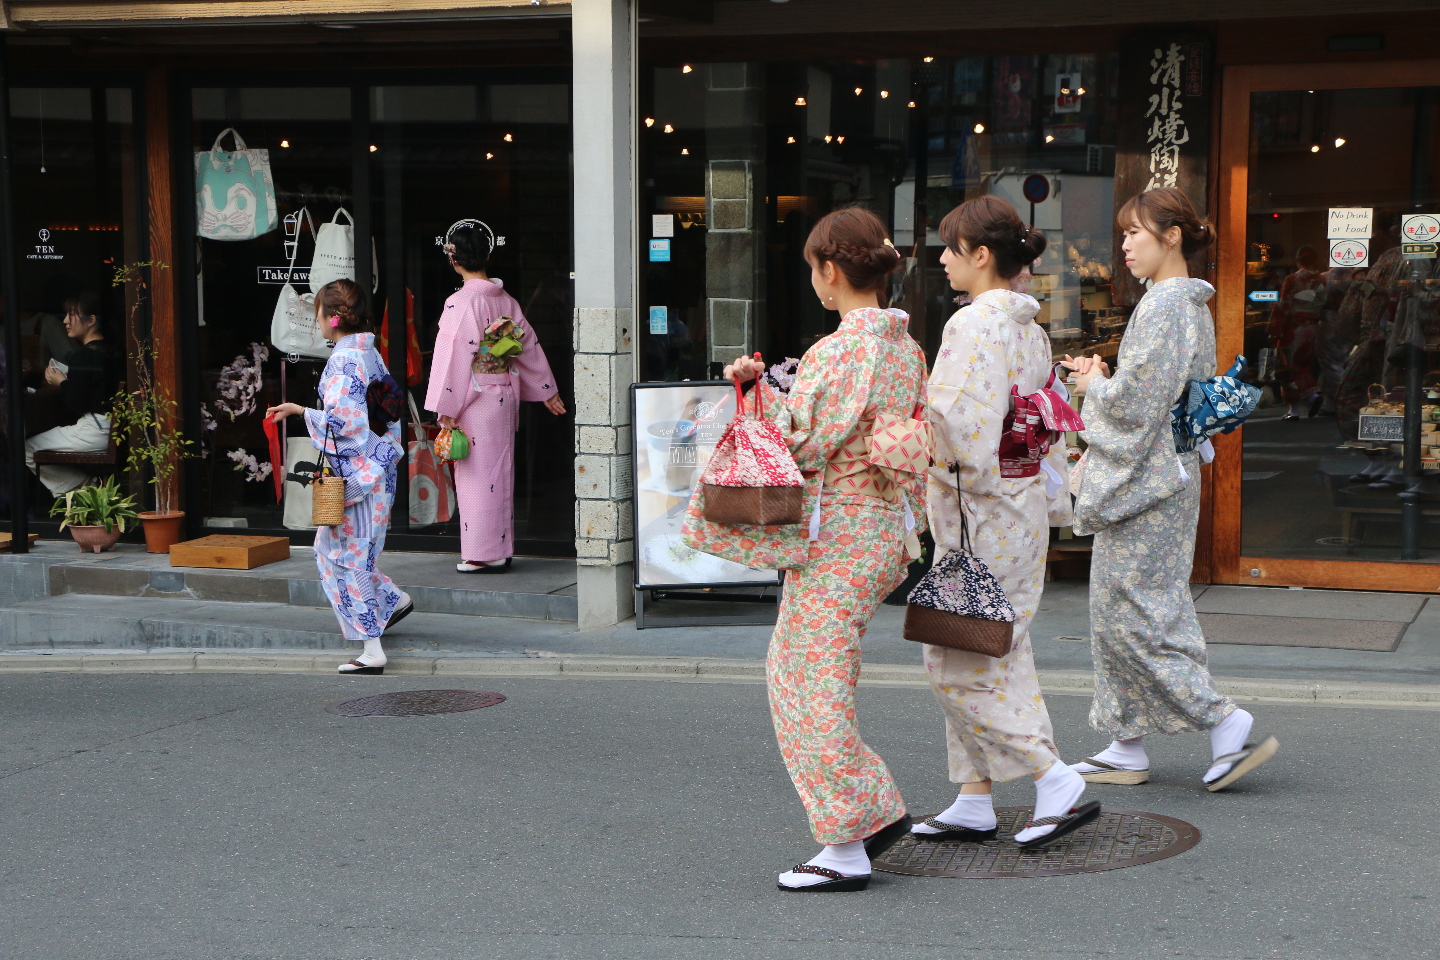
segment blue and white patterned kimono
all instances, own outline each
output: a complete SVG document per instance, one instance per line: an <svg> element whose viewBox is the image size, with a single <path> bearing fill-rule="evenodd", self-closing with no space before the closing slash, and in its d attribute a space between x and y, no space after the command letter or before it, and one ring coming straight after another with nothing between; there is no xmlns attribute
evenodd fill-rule
<svg viewBox="0 0 1440 960"><path fill-rule="evenodd" d="M399 421L389 423L383 437L370 430L366 394L370 384L389 375L375 346L373 333L350 334L337 342L323 372L319 389L323 410L305 410L306 426L317 450L325 450L335 474L345 479L345 522L338 526L320 526L313 544L324 591L335 610L344 635L350 639L379 638L402 596L391 580L376 569L382 551L397 486L397 467L403 452Z"/></svg>

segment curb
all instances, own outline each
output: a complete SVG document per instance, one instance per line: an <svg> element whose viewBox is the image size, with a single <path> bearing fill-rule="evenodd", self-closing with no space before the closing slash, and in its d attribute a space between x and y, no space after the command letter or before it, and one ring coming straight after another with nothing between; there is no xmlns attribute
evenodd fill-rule
<svg viewBox="0 0 1440 960"><path fill-rule="evenodd" d="M762 660L676 657L635 657L542 653L520 656L467 656L433 657L396 655L387 664L387 676L556 678L621 678L700 682L764 682L766 665ZM157 652L153 653L112 653L0 654L0 673L170 674L174 673L335 674L338 653ZM1366 682L1314 682L1278 679L1215 677L1219 689L1235 699L1246 702L1307 703L1340 706L1440 709L1440 685ZM866 663L862 666L861 685L928 688L929 684L922 666ZM1090 671L1040 670L1041 692L1050 695L1093 696L1094 676Z"/></svg>

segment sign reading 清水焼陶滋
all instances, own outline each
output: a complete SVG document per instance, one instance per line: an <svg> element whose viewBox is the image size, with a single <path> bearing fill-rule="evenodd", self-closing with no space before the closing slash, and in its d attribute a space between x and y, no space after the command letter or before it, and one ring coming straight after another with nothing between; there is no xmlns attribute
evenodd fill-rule
<svg viewBox="0 0 1440 960"><path fill-rule="evenodd" d="M1350 239L1367 241L1372 238L1373 224L1373 207L1341 207L1328 209L1327 239L1333 240Z"/></svg>
<svg viewBox="0 0 1440 960"><path fill-rule="evenodd" d="M1356 268L1369 266L1369 244L1368 240L1343 239L1330 241L1330 252L1329 263L1330 267L1347 268Z"/></svg>
<svg viewBox="0 0 1440 960"><path fill-rule="evenodd" d="M303 285L308 284L309 274L309 267L267 266L257 266L257 284L264 285L283 285L287 283L293 283Z"/></svg>

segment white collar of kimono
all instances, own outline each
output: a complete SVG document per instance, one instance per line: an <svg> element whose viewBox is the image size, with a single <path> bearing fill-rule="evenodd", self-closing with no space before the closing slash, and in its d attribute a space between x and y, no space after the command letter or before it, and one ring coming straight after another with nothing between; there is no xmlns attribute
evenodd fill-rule
<svg viewBox="0 0 1440 960"><path fill-rule="evenodd" d="M1174 290L1201 307L1205 305L1215 294L1215 289L1210 283L1198 278L1175 277L1151 285L1149 292L1166 291Z"/></svg>
<svg viewBox="0 0 1440 960"><path fill-rule="evenodd" d="M907 313L897 309L859 308L845 315L840 325L842 329L848 327L863 329L883 338L895 339L908 331L909 317Z"/></svg>
<svg viewBox="0 0 1440 960"><path fill-rule="evenodd" d="M973 300L972 304L1003 312L1016 323L1025 324L1031 323L1039 310L1039 302L1029 295L1006 289L992 289L981 294Z"/></svg>

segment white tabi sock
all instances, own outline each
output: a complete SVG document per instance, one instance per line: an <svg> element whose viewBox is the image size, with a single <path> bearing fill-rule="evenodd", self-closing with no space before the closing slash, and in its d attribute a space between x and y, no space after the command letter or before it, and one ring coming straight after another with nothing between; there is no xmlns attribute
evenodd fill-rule
<svg viewBox="0 0 1440 960"><path fill-rule="evenodd" d="M1036 800L1032 820L1065 815L1076 806L1086 787L1086 783L1082 777L1069 767L1057 760L1036 783ZM1015 835L1016 842L1024 842L1047 835L1056 829L1056 825L1049 824L1023 830Z"/></svg>
<svg viewBox="0 0 1440 960"><path fill-rule="evenodd" d="M1210 731L1212 743L1212 758L1218 758L1242 750L1253 726L1253 716L1246 711L1238 707ZM1212 782L1227 773L1234 764L1229 762L1221 764L1216 763L1209 768L1203 778L1206 783Z"/></svg>
<svg viewBox="0 0 1440 960"><path fill-rule="evenodd" d="M994 811L992 794L959 794L952 805L934 818L942 823L974 830L992 830L998 825ZM944 831L919 821L912 826L912 832L917 835L936 834Z"/></svg>
<svg viewBox="0 0 1440 960"><path fill-rule="evenodd" d="M1094 759L1105 761L1126 770L1149 770L1149 761L1143 743L1143 737L1138 737L1128 740L1114 740L1110 746L1100 753L1093 755ZM1069 766L1079 773L1091 773L1103 769L1087 763L1079 762Z"/></svg>
<svg viewBox="0 0 1440 960"><path fill-rule="evenodd" d="M862 839L848 843L827 845L818 855L806 862L810 865L827 868L838 872L847 877L871 875L871 864ZM833 879L821 875L788 871L778 875L779 883L789 887L803 887L829 882Z"/></svg>
<svg viewBox="0 0 1440 960"><path fill-rule="evenodd" d="M364 652L356 659L367 666L383 666L389 661L382 649L381 638L365 638L364 643Z"/></svg>

